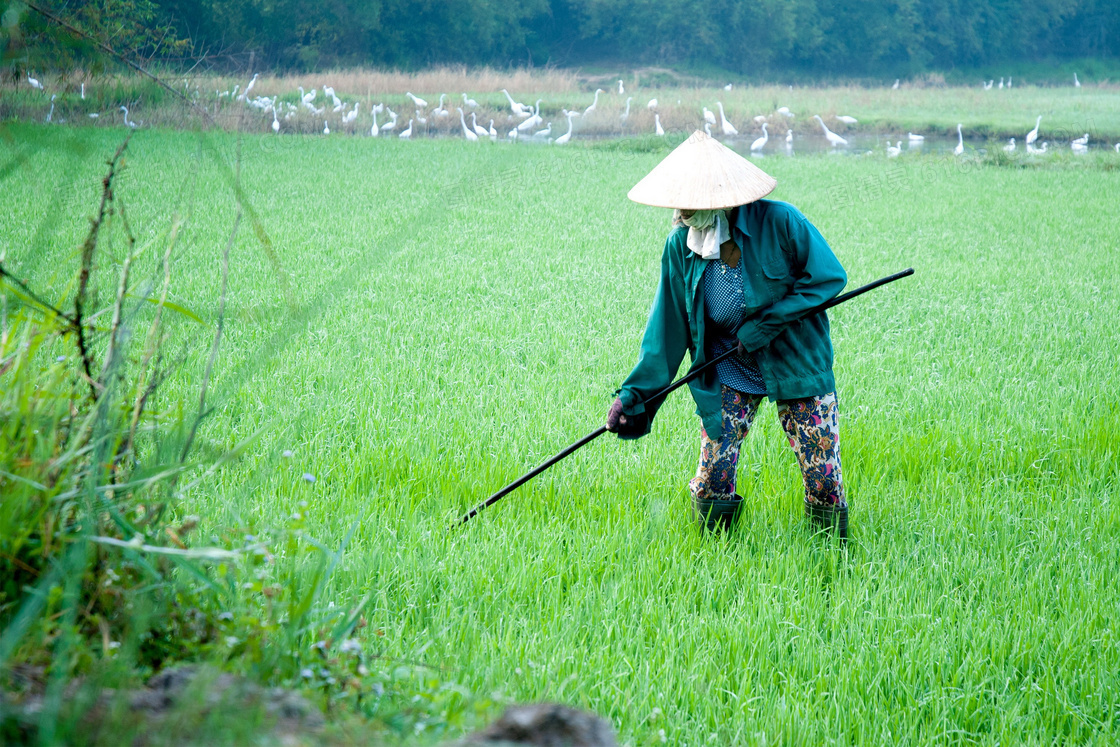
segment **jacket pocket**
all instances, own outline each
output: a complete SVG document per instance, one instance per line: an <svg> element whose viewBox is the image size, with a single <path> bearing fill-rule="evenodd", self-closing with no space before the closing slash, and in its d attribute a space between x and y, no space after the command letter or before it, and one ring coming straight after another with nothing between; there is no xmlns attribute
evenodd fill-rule
<svg viewBox="0 0 1120 747"><path fill-rule="evenodd" d="M771 256L764 259L762 263L762 270L764 275L768 280L773 281L786 282L792 274L783 254L780 253L775 256Z"/></svg>

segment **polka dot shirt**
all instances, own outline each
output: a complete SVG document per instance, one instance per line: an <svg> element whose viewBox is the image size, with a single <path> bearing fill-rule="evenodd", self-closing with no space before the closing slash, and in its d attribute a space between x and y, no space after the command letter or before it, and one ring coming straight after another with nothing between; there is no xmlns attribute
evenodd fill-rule
<svg viewBox="0 0 1120 747"><path fill-rule="evenodd" d="M737 267L729 266L718 258L709 262L704 271L703 278L706 316L712 355L718 356L737 346L738 340L734 333L745 320L745 304L742 275L742 259ZM734 356L716 365L718 378L723 385L744 393L762 395L766 394L766 387L753 353L742 356Z"/></svg>

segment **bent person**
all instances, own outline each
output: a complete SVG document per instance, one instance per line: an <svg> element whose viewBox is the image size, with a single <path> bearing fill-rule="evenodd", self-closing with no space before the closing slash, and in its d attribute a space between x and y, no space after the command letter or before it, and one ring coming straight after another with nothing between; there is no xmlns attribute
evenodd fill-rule
<svg viewBox="0 0 1120 747"><path fill-rule="evenodd" d="M735 348L737 353L688 383L702 422L699 465L688 486L695 511L706 528L730 528L743 503L737 491L737 466L741 446L764 399L776 401L778 419L796 455L804 479L806 515L820 527L835 527L841 538L847 537L848 506L841 474L838 410L828 318L823 311L801 319L806 312L838 295L847 282L845 271L819 232L796 208L784 202L762 199L774 189L777 180L699 130L672 152L628 193L635 202L673 209L673 228L663 248L660 280L640 348L637 363L618 391L607 415L607 428L623 438L636 439L648 433L661 402L648 399L670 384L687 351L694 369Z"/></svg>

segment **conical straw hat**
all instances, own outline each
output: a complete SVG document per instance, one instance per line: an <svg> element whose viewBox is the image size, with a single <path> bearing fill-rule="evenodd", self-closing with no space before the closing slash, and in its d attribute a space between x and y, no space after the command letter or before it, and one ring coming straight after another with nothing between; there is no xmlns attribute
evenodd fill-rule
<svg viewBox="0 0 1120 747"><path fill-rule="evenodd" d="M749 161L704 132L698 130L668 155L645 177L629 191L628 196L633 201L651 206L695 210L724 209L756 201L770 193L776 187L776 180Z"/></svg>

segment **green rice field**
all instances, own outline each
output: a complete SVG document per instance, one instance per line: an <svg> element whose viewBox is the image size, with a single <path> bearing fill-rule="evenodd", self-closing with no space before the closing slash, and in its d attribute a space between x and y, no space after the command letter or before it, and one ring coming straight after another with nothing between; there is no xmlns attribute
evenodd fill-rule
<svg viewBox="0 0 1120 747"><path fill-rule="evenodd" d="M358 639L389 661L419 662L469 702L560 701L610 718L624 745L925 744L1116 744L1120 739L1120 241L1120 154L1046 159L809 156L758 160L779 182L772 198L793 202L820 229L849 273L849 289L911 266L916 274L830 311L853 539L846 550L805 526L799 470L769 403L744 447L739 484L747 510L731 536L702 537L689 513L686 484L697 464L700 423L685 391L674 394L640 442L602 437L454 532L447 529L457 516L602 423L615 389L632 367L657 280L669 213L629 202L625 192L663 157L668 147L642 139L555 147L483 142L244 135L240 169L247 215L232 247L224 333L208 396L215 410L199 431L202 451L217 454L258 433L244 457L185 491L174 511L203 517L200 540L283 525L299 513L309 534L335 548L356 528L325 599L342 608L372 595ZM184 220L173 270L172 298L207 323L174 314L171 345L186 361L161 392L160 407L194 407L218 316L222 255L234 221L235 135L142 130L134 134L118 189L139 242L154 245L137 265L155 269L174 215ZM119 130L11 125L0 136L0 247L6 267L59 304L72 294L78 255ZM99 293L108 298L120 243L102 254ZM438 729L418 724L414 739L430 742Z"/></svg>

